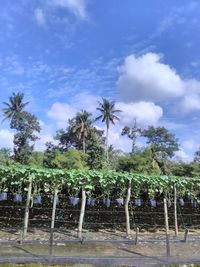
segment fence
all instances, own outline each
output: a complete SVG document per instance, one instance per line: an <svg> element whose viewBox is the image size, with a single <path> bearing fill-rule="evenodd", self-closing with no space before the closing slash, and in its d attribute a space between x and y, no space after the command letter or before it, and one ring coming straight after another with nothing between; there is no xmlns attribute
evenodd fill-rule
<svg viewBox="0 0 200 267"><path fill-rule="evenodd" d="M53 196L46 194L42 194L39 196L34 196L30 197L30 201L27 208L27 201L28 197L9 193L0 197L0 224L1 230L6 232L15 233L15 238L9 238L9 235L2 235L0 243L21 243L38 242L49 243L50 248L49 253L53 254L53 244L57 243L78 242L123 242L135 244L138 242L138 237L143 229L166 228L167 255L170 255L169 241L170 243L169 228L174 229L174 204L171 200L166 199L166 206L161 199L141 199L131 197L128 207L130 218L130 226L134 233L133 239L127 239L125 235L119 233L114 239L112 233L110 238L108 234L100 239L99 237L92 239L89 230L110 229L116 229L121 231L121 233L125 232L126 222L123 199L112 197L106 199L98 196L91 198L87 198L83 226L87 231L83 238L77 238L76 234L79 221L81 203L81 199L72 197L65 194L61 194ZM178 211L178 222L179 228L185 229L185 233L183 241L187 241L189 227L195 228L199 228L199 203L188 199L178 199L177 203ZM35 237L35 230L40 230L40 235ZM34 233L27 238L27 234L25 230ZM27 226L24 218L28 215L28 223ZM45 236L40 236L42 231Z"/></svg>

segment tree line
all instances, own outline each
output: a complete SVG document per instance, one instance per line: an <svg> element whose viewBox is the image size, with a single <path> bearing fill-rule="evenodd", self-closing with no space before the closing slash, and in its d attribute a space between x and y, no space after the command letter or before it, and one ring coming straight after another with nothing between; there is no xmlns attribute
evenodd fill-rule
<svg viewBox="0 0 200 267"><path fill-rule="evenodd" d="M26 110L28 103L24 101L24 94L19 92L12 94L9 98L8 102L3 102L4 106L3 111L4 121L9 119L10 127L14 131L13 148L13 152L6 148L0 148L0 164L6 165L19 164L49 168L82 169L95 169L100 170L109 169L119 171L126 171L138 173L153 174L162 174L182 176L196 176L200 175L200 148L195 154L193 162L187 163L180 161L178 162L173 160L175 152L179 150L179 144L178 140L174 134L164 127L158 127L150 126L145 129L138 127L136 119L132 118L134 122L132 127L126 126L122 129L121 135L126 136L131 140L132 144L130 153L126 153L113 147L109 142L109 132L111 124L115 124L120 120L119 114L124 111L116 109L115 102L104 98L97 103L97 110L99 114L95 119L90 112L83 110L77 113L74 117L66 121L67 129L61 129L56 132L54 138L57 142L56 145L51 142L46 143L46 148L44 152L34 151L34 144L39 138L39 134L41 130L40 124L37 117ZM142 148L138 147L136 142L138 137L144 138L146 145ZM105 126L106 131L98 129L94 126L95 122L100 120Z"/></svg>

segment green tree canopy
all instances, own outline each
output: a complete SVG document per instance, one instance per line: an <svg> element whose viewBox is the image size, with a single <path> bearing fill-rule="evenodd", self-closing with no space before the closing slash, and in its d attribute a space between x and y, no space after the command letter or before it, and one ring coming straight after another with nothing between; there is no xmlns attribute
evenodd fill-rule
<svg viewBox="0 0 200 267"><path fill-rule="evenodd" d="M91 131L92 127L93 120L91 119L91 115L93 115L85 110L80 111L82 112L78 112L73 120L74 120L74 126L72 130L76 135L78 139L82 141L82 147L84 154L86 151L86 140L88 136L90 131Z"/></svg>
<svg viewBox="0 0 200 267"><path fill-rule="evenodd" d="M58 150L57 149L55 157L52 162L55 167L58 168L63 169L61 168L70 169L83 169L87 167L87 156L83 151L77 150L70 150L62 152Z"/></svg>
<svg viewBox="0 0 200 267"><path fill-rule="evenodd" d="M163 157L161 158L171 157L169 158L173 157L175 152L179 150L179 147L178 140L175 136L175 135L171 133L164 127L158 127L156 128L150 125L148 129L143 131L143 136L147 138L147 144L149 144L152 151L154 155L160 155Z"/></svg>
<svg viewBox="0 0 200 267"><path fill-rule="evenodd" d="M40 126L38 121L36 117L28 112L24 111L24 109L28 102L23 102L24 94L22 93L13 93L11 97L9 98L9 102L4 102L5 108L3 108L4 115L4 119L10 119L10 125L11 129L15 129L16 133L14 135L14 160L18 162L23 164L27 164L30 156L32 154L34 147L34 143L38 138L35 133L40 131Z"/></svg>
<svg viewBox="0 0 200 267"><path fill-rule="evenodd" d="M125 171L138 173L149 174L153 174L160 175L162 172L158 164L153 158L151 149L147 148L146 149L139 151L139 150L132 154L120 157L118 161L117 171Z"/></svg>

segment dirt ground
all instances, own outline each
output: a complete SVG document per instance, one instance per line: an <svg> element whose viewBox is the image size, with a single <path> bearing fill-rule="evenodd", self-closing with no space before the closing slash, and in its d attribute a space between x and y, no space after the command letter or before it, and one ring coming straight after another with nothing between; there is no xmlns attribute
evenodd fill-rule
<svg viewBox="0 0 200 267"><path fill-rule="evenodd" d="M125 233L108 229L96 231L83 231L83 242L78 241L76 231L67 231L63 229L56 230L54 234L54 242L52 252L52 256L50 256L50 248L48 240L50 236L49 231L33 229L29 230L24 243L20 245L21 231L16 229L9 230L7 229L1 229L0 234L0 262L13 262L20 262L38 259L41 263L44 259L49 260L55 258L62 260L63 263L83 263L94 264L98 264L94 266L121 266L165 266L176 263L200 263L200 230L190 230L188 235L187 242L183 242L184 238L184 231L180 231L178 238L175 237L173 231L170 232L170 257L166 257L166 249L165 234L164 230L148 232L144 231L138 233L138 241L135 245L136 234L133 230L129 239L126 239Z"/></svg>

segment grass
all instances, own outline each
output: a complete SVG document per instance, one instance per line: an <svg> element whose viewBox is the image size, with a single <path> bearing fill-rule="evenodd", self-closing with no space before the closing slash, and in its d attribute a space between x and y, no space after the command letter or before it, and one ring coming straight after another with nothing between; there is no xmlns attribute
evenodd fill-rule
<svg viewBox="0 0 200 267"><path fill-rule="evenodd" d="M53 253L54 255L67 256L77 256L75 255L84 256L89 256L92 254L93 257L103 256L114 255L117 249L113 244L108 244L110 243L104 244L96 244L90 243L86 244L74 243L69 243L58 246L53 246ZM0 246L0 257L19 256L44 255L48 255L49 253L49 245L41 244L26 244L22 245L10 245Z"/></svg>
<svg viewBox="0 0 200 267"><path fill-rule="evenodd" d="M76 267L92 267L92 265L85 264L81 264L67 265L50 265L34 264L0 264L1 267L73 267L71 266Z"/></svg>

